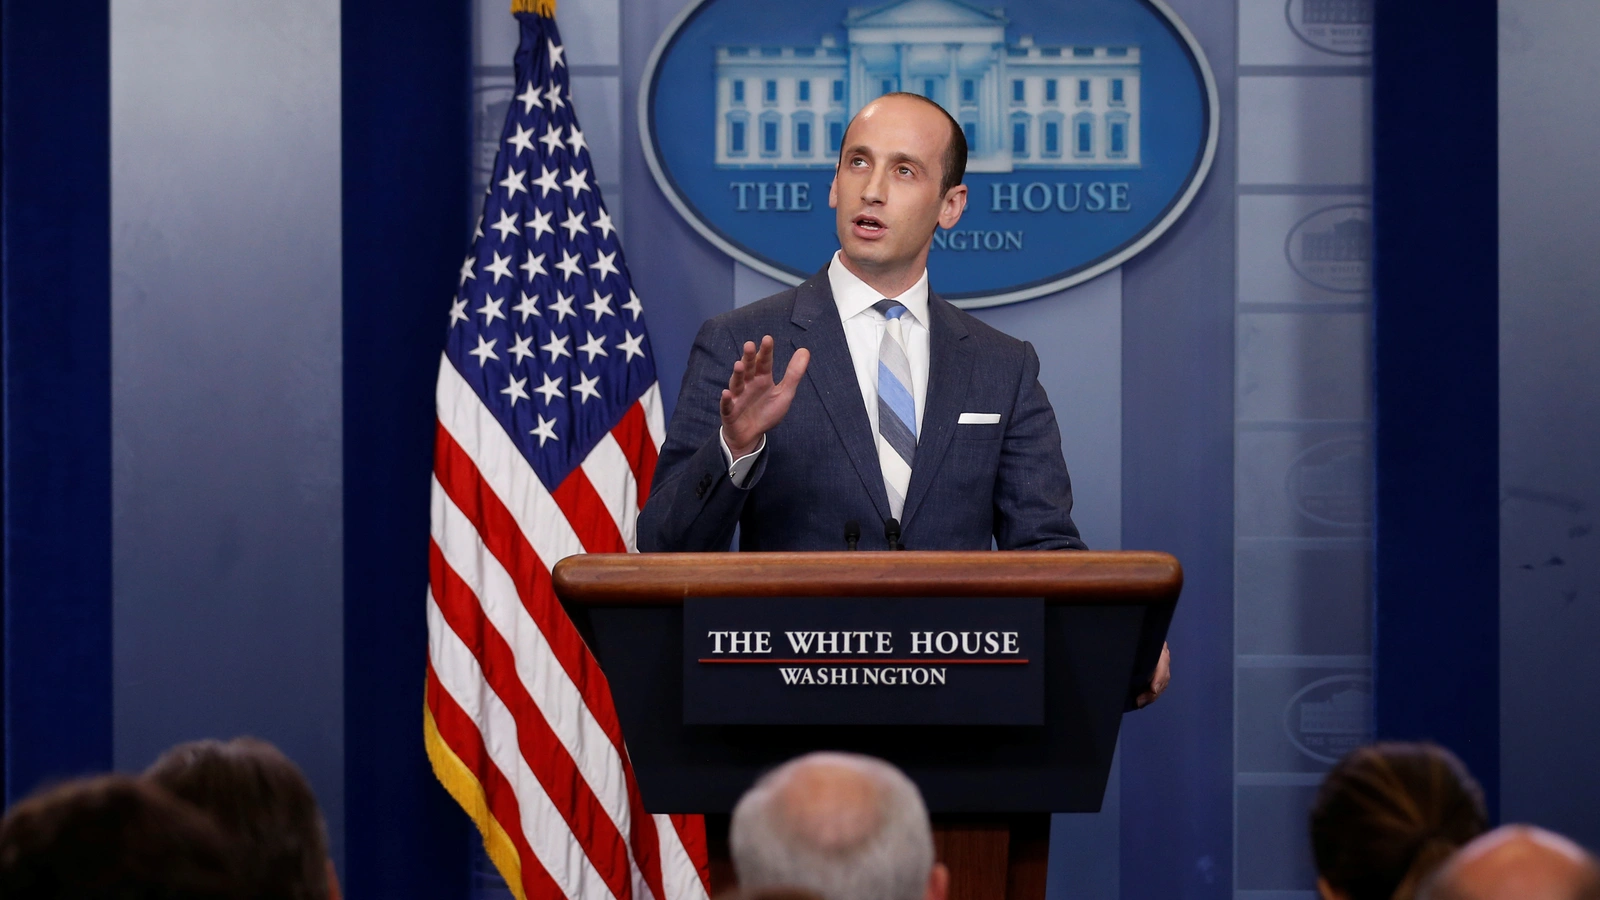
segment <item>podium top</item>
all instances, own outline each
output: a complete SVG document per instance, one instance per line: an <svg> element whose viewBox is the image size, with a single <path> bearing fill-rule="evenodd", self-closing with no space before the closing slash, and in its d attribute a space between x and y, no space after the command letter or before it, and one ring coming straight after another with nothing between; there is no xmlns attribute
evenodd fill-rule
<svg viewBox="0 0 1600 900"><path fill-rule="evenodd" d="M587 606L673 606L688 597L831 596L959 596L1042 597L1050 604L1142 604L1175 602L1182 585L1182 569L1175 557L1165 553L1142 551L842 551L834 552L774 552L586 554L560 560L552 573L555 590L563 600Z"/></svg>

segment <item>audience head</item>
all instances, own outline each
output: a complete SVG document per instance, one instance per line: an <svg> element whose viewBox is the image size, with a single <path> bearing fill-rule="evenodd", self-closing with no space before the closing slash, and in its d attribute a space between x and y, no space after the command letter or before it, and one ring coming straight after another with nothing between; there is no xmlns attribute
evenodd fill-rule
<svg viewBox="0 0 1600 900"><path fill-rule="evenodd" d="M179 745L166 752L145 774L145 778L210 815L241 847L240 869L254 896L276 900L337 900L338 889L329 858L326 830L313 791L299 768L271 744L251 738L238 738L226 743L208 739Z"/></svg>
<svg viewBox="0 0 1600 900"><path fill-rule="evenodd" d="M1485 831L1487 818L1481 789L1454 754L1436 745L1423 743L1382 743L1355 749L1329 771L1318 794L1310 818L1311 841L1321 895L1328 900L1412 900L1425 879L1454 851Z"/></svg>
<svg viewBox="0 0 1600 900"><path fill-rule="evenodd" d="M1556 834L1529 826L1512 825L1500 828L1471 842L1441 868L1421 895L1426 900L1600 900L1600 868L1593 857L1576 844Z"/></svg>
<svg viewBox="0 0 1600 900"><path fill-rule="evenodd" d="M732 816L729 847L742 892L789 888L812 892L827 900L944 900L949 876L945 867L935 863L930 820L917 787L893 765L870 757L836 753L815 753L792 760L763 777L742 797Z"/></svg>
<svg viewBox="0 0 1600 900"><path fill-rule="evenodd" d="M825 900L813 892L797 888L783 887L756 889L747 889L741 886L719 894L714 900Z"/></svg>
<svg viewBox="0 0 1600 900"><path fill-rule="evenodd" d="M0 822L0 897L35 900L240 900L242 881L235 868L232 845L215 823L193 808L156 787L124 776L106 776L64 784L17 803Z"/></svg>

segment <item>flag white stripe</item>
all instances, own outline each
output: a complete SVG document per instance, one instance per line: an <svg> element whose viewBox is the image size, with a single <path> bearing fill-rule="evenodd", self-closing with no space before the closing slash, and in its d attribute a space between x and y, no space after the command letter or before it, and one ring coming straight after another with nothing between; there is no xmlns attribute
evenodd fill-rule
<svg viewBox="0 0 1600 900"><path fill-rule="evenodd" d="M512 649L518 675L538 709L621 834L629 835L631 818L621 758L550 647L546 636L524 607L513 579L488 549L473 525L434 479L433 492L432 534L447 564L474 593L486 618Z"/></svg>
<svg viewBox="0 0 1600 900"><path fill-rule="evenodd" d="M681 841L676 828L667 815L657 814L652 817L660 838L660 854L663 878L664 900L706 900L707 895L695 865Z"/></svg>
<svg viewBox="0 0 1600 900"><path fill-rule="evenodd" d="M555 501L501 425L445 356L441 361L437 398L439 423L475 463L484 481L512 514L519 528L547 569L552 569L561 558L583 552L582 543Z"/></svg>
<svg viewBox="0 0 1600 900"><path fill-rule="evenodd" d="M651 438L658 450L663 446L665 438L664 414L660 389L658 381L648 389L639 401L642 405Z"/></svg>
<svg viewBox="0 0 1600 900"><path fill-rule="evenodd" d="M626 455L614 436L608 433L595 447L581 465L596 493L616 524L626 547L630 552L636 550L636 524L638 513L638 486Z"/></svg>
<svg viewBox="0 0 1600 900"><path fill-rule="evenodd" d="M426 597L430 639L430 658L441 686L477 726L490 758L509 782L518 802L521 830L534 855L564 893L571 900L614 896L604 878L595 868L523 757L516 742L517 728L514 716L487 682L474 655L444 620L430 589Z"/></svg>

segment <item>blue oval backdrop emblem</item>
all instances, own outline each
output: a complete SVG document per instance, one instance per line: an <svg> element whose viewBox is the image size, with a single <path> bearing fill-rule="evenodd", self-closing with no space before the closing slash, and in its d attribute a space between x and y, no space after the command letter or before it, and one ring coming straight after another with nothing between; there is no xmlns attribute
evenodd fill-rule
<svg viewBox="0 0 1600 900"><path fill-rule="evenodd" d="M1218 93L1208 63L1191 33L1162 0L996 0L988 7L957 0L897 0L853 8L843 0L696 0L668 27L649 60L638 106L647 159L655 179L679 213L707 239L742 262L785 283L797 284L821 268L838 246L827 197L845 127L858 108L891 90L917 92L941 104L961 123L969 144L967 210L955 229L936 233L929 264L933 288L965 308L998 305L1052 293L1106 272L1146 248L1182 214L1211 168L1218 131Z"/></svg>

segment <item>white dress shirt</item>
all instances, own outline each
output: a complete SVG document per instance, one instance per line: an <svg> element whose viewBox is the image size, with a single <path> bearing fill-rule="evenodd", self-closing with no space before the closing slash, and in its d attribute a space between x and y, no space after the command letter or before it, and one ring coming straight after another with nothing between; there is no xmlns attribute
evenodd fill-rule
<svg viewBox="0 0 1600 900"><path fill-rule="evenodd" d="M912 389L919 436L924 412L930 360L928 276L926 270L915 284L897 297L886 298L847 269L837 251L828 269L830 286L841 321L873 435L877 439L878 414L877 380L880 345L887 327L887 319L872 307L881 299L890 299L905 306L908 312L902 319L902 340L911 369ZM731 481L741 488L765 447L764 434L755 451L735 460L719 429L719 437Z"/></svg>

